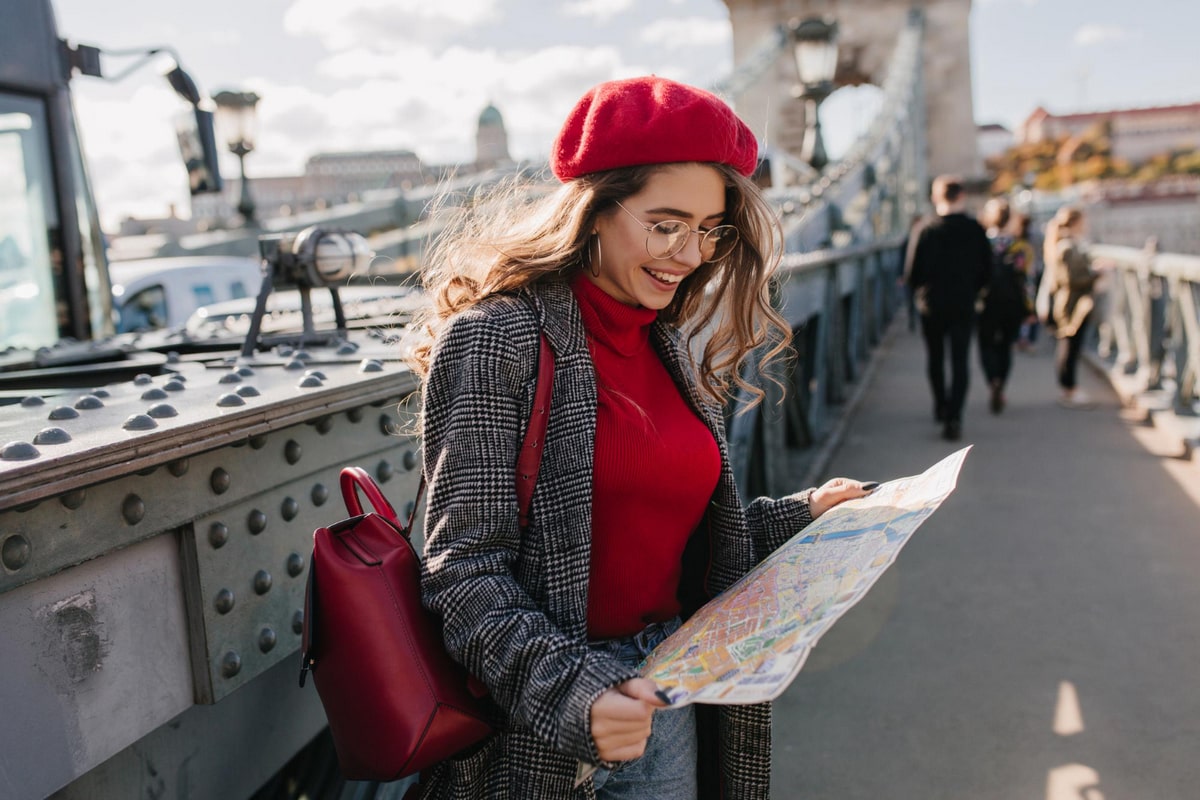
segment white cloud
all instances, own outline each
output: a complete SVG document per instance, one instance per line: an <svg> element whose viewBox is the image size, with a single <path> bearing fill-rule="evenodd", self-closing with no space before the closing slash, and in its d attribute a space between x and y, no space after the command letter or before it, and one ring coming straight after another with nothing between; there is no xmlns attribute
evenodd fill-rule
<svg viewBox="0 0 1200 800"><path fill-rule="evenodd" d="M421 43L427 46L461 33L463 28L479 27L499 19L498 0L455 0L451 2L426 2L422 0L340 0L337 4L325 0L296 0L284 14L283 27L287 33L297 36L311 35L318 37L332 52L356 46L384 50L403 44Z"/></svg>
<svg viewBox="0 0 1200 800"><path fill-rule="evenodd" d="M562 10L565 15L591 18L599 22L607 22L616 16L628 10L634 6L634 0L576 0L564 6Z"/></svg>
<svg viewBox="0 0 1200 800"><path fill-rule="evenodd" d="M699 46L706 47L710 46L728 48L732 39L731 25L725 20L695 17L676 19L660 19L642 27L638 36L640 42L651 45L670 48L690 48Z"/></svg>
<svg viewBox="0 0 1200 800"><path fill-rule="evenodd" d="M1074 36L1074 43L1084 47L1103 43L1126 40L1132 38L1131 32L1118 26L1114 25L1088 24L1079 29Z"/></svg>

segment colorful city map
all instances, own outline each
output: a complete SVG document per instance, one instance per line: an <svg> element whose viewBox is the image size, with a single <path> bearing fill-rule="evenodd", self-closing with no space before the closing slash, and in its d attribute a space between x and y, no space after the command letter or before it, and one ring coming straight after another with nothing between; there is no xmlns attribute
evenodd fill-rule
<svg viewBox="0 0 1200 800"><path fill-rule="evenodd" d="M954 489L969 446L947 457L922 474L885 483L867 496L839 504L801 531L748 574L700 610L647 657L640 674L655 681L677 707L688 703L741 704L773 700L791 683L821 635L862 598L894 560L920 524L931 515Z"/></svg>

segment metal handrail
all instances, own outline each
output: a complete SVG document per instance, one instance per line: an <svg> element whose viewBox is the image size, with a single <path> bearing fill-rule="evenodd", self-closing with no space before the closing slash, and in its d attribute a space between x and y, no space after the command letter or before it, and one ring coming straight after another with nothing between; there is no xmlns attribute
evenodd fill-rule
<svg viewBox="0 0 1200 800"><path fill-rule="evenodd" d="M1200 257L1113 246L1095 245L1091 251L1096 260L1112 264L1113 273L1107 282L1099 334L1095 343L1098 355L1131 382L1136 392L1156 392L1168 394L1174 414L1190 417L1200 416L1200 287Z"/></svg>

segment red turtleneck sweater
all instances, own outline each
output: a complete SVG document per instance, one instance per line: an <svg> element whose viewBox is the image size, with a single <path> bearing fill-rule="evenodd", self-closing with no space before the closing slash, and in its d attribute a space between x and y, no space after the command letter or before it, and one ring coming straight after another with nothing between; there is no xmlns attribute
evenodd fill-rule
<svg viewBox="0 0 1200 800"><path fill-rule="evenodd" d="M687 540L701 520L719 478L720 456L713 435L684 399L649 340L650 328L658 313L652 309L630 307L609 296L583 275L571 285L580 307L597 376L599 400L595 441L590 582L588 589L588 631L593 640L633 635L651 622L670 619L681 610L676 596L681 573L681 558Z"/></svg>

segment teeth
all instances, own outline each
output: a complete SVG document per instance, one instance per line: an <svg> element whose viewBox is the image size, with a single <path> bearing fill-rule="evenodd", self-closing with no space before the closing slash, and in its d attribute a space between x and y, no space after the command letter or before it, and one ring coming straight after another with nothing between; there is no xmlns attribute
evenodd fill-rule
<svg viewBox="0 0 1200 800"><path fill-rule="evenodd" d="M674 284L679 282L683 279L684 275L678 275L647 269L647 270L652 276L661 281Z"/></svg>

